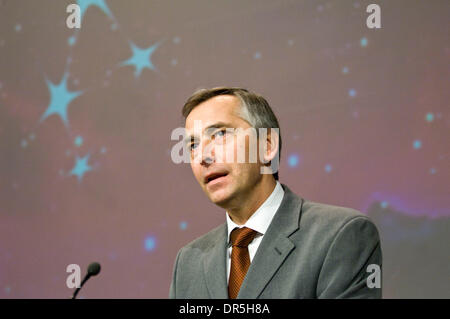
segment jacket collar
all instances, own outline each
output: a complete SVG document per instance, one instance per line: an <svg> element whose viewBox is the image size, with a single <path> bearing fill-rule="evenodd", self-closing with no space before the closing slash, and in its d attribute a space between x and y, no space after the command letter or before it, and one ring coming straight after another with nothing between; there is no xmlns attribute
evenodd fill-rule
<svg viewBox="0 0 450 319"><path fill-rule="evenodd" d="M216 240L212 245L211 249L205 252L203 259L203 264L206 283L209 294L212 299L228 299L228 291L226 274L227 274L226 268L227 236L227 229L226 222L220 226ZM194 281L192 284L196 284Z"/></svg>
<svg viewBox="0 0 450 319"><path fill-rule="evenodd" d="M286 185L281 184L285 192L280 206L275 214L271 223L261 242L249 268L237 298L253 299L259 296L291 251L295 248L295 244L289 239L290 235L298 229L303 199L294 194ZM227 229L225 222L219 229L219 233L210 250L205 253L203 265L205 274L206 282L211 298L218 299L228 299L226 269Z"/></svg>

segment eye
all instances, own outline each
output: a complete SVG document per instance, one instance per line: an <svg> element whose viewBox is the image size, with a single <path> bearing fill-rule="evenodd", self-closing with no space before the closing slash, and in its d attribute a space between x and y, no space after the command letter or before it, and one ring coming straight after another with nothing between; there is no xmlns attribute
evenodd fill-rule
<svg viewBox="0 0 450 319"><path fill-rule="evenodd" d="M223 137L225 135L226 131L227 130L223 129L221 130L220 130L213 134L214 138L217 137Z"/></svg>
<svg viewBox="0 0 450 319"><path fill-rule="evenodd" d="M198 143L193 143L189 145L189 149L192 150L193 150L197 147Z"/></svg>

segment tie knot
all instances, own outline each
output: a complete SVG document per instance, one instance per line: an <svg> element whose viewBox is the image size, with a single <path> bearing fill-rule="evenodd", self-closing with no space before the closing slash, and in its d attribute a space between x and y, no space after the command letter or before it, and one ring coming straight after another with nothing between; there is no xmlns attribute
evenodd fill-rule
<svg viewBox="0 0 450 319"><path fill-rule="evenodd" d="M253 240L257 233L256 231L246 227L241 227L243 228L235 228L231 233L230 237L232 245L232 246L247 247L252 240Z"/></svg>

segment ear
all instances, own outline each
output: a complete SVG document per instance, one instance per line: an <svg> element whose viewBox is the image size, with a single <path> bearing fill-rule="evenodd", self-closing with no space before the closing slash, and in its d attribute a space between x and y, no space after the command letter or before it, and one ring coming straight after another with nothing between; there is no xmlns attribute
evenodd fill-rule
<svg viewBox="0 0 450 319"><path fill-rule="evenodd" d="M271 128L267 130L267 134L265 138L265 144L264 142L265 147L264 152L264 163L270 163L275 157L278 153L279 149L279 129L277 128Z"/></svg>

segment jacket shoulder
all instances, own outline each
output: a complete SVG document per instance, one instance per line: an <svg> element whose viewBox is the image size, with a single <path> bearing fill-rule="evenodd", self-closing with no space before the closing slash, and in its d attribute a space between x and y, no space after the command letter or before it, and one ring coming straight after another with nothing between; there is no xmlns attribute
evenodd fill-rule
<svg viewBox="0 0 450 319"><path fill-rule="evenodd" d="M360 220L366 223L373 224L370 218L361 212L355 209L346 207L315 202L303 199L302 212L300 224L306 228L320 232L327 232L331 234L336 234L340 229L353 220Z"/></svg>
<svg viewBox="0 0 450 319"><path fill-rule="evenodd" d="M226 223L222 223L222 224L213 229L207 233L195 239L183 247L182 250L198 249L199 250L204 251L215 245L216 242L220 240L225 238L226 230Z"/></svg>

